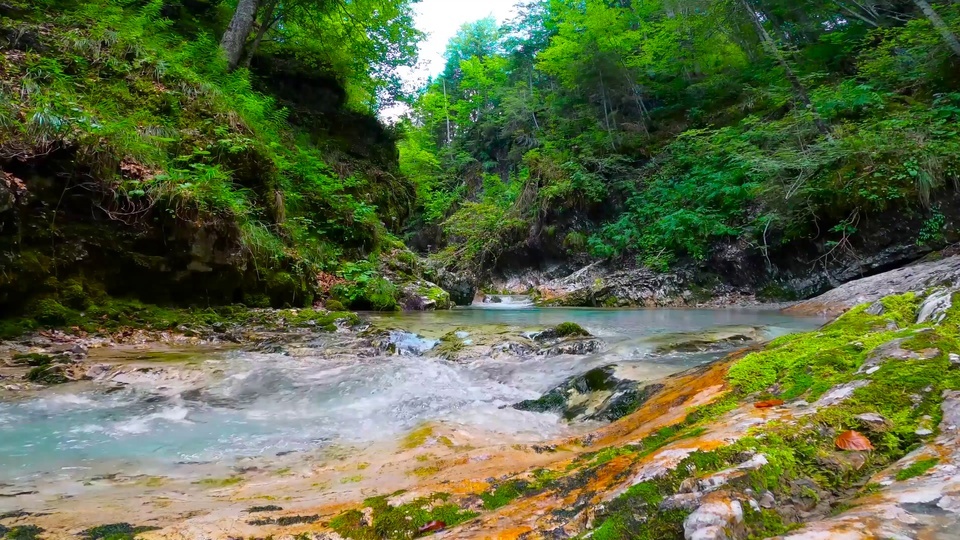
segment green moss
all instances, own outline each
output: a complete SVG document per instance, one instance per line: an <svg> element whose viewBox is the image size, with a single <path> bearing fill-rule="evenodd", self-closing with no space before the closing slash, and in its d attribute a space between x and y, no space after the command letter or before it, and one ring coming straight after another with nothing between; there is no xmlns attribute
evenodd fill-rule
<svg viewBox="0 0 960 540"><path fill-rule="evenodd" d="M141 526L137 527L127 523L116 523L114 524L102 525L85 530L79 535L83 538L89 540L132 540L140 533L159 529L157 527Z"/></svg>
<svg viewBox="0 0 960 540"><path fill-rule="evenodd" d="M344 305L339 301L335 299L330 299L326 301L325 306L326 309L332 312L341 312L345 311Z"/></svg>
<svg viewBox="0 0 960 540"><path fill-rule="evenodd" d="M728 379L741 395L764 391L779 384L781 398L792 399L806 395L808 400L814 399L831 387L849 380L873 348L895 337L898 331L887 329L891 318L905 325L914 316L919 300L911 293L889 298L883 300L890 305L889 312L883 317L866 314L866 304L853 309L819 331L784 336L773 341L763 350L747 355L731 367L728 374Z"/></svg>
<svg viewBox="0 0 960 540"><path fill-rule="evenodd" d="M629 446L622 447L610 447L602 450L595 454L590 464L593 465L602 465L620 456L634 454L638 452L635 449Z"/></svg>
<svg viewBox="0 0 960 540"><path fill-rule="evenodd" d="M33 367L45 366L51 364L54 360L53 356L39 353L30 353L26 354L16 354L12 359L15 364L21 365L25 365Z"/></svg>
<svg viewBox="0 0 960 540"><path fill-rule="evenodd" d="M4 540L40 540L40 534L45 530L35 525L25 525L23 526L15 526L6 531L4 536Z"/></svg>
<svg viewBox="0 0 960 540"><path fill-rule="evenodd" d="M896 475L896 481L904 481L916 477L921 476L934 467L939 463L939 458L929 458L917 461L905 468L899 471Z"/></svg>
<svg viewBox="0 0 960 540"><path fill-rule="evenodd" d="M230 476L232 477L220 478L207 478L193 483L208 488L223 488L236 485L242 482L244 478L237 476Z"/></svg>
<svg viewBox="0 0 960 540"><path fill-rule="evenodd" d="M70 381L63 372L63 367L52 365L41 365L30 369L25 377L29 381L40 384L51 385L62 384Z"/></svg>
<svg viewBox="0 0 960 540"><path fill-rule="evenodd" d="M554 329L558 337L573 337L590 336L589 332L588 332L578 324L571 322L565 322L557 325Z"/></svg>
<svg viewBox="0 0 960 540"><path fill-rule="evenodd" d="M512 480L501 484L490 491L481 494L480 497L482 499L484 508L488 510L494 510L505 506L525 493L529 484L521 480Z"/></svg>
<svg viewBox="0 0 960 540"><path fill-rule="evenodd" d="M789 525L785 523L781 515L775 511L767 509L754 510L750 505L743 505L744 518L744 522L748 532L748 540L759 540L782 535L798 527L797 525Z"/></svg>
<svg viewBox="0 0 960 540"><path fill-rule="evenodd" d="M72 311L53 298L48 297L35 300L27 309L27 314L37 322L44 325L64 325L71 319L73 315Z"/></svg>
<svg viewBox="0 0 960 540"><path fill-rule="evenodd" d="M403 440L401 443L401 447L405 449L413 449L424 445L434 434L434 430L432 426L428 425L424 425L411 431Z"/></svg>
<svg viewBox="0 0 960 540"><path fill-rule="evenodd" d="M421 287L418 292L422 296L432 300L435 304L437 309L448 309L452 307L452 304L449 293L438 287Z"/></svg>
<svg viewBox="0 0 960 540"><path fill-rule="evenodd" d="M432 351L436 355L442 358L449 360L455 359L457 355L465 346L464 340L457 336L457 331L451 331L441 337L440 341Z"/></svg>
<svg viewBox="0 0 960 540"><path fill-rule="evenodd" d="M329 524L330 528L345 538L357 540L369 540L392 539L403 540L418 537L420 528L432 521L443 521L449 529L479 515L475 512L464 510L449 502L449 494L438 493L431 496L419 498L406 504L394 507L388 503L386 496L374 497L364 501L364 507L372 510L372 523L367 524L363 512L356 509L345 512L332 519Z"/></svg>

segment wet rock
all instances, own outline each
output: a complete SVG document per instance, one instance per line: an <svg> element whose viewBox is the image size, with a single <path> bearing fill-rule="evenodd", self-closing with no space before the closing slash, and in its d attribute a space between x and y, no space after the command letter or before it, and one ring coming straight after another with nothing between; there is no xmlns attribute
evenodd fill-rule
<svg viewBox="0 0 960 540"><path fill-rule="evenodd" d="M857 389L867 386L870 381L866 380L856 380L851 382L836 386L823 395L819 400L813 404L813 408L817 409L838 404L850 398Z"/></svg>
<svg viewBox="0 0 960 540"><path fill-rule="evenodd" d="M110 373L111 369L110 365L104 364L94 364L87 369L84 376L88 379L95 380L106 377Z"/></svg>
<svg viewBox="0 0 960 540"><path fill-rule="evenodd" d="M866 455L862 452L845 452L831 451L817 456L817 463L824 468L839 474L846 474L852 471L858 471L865 465L867 460Z"/></svg>
<svg viewBox="0 0 960 540"><path fill-rule="evenodd" d="M514 405L514 409L537 412L558 412L568 421L581 420L600 420L613 421L632 412L664 387L658 384L646 384L633 381L620 379L615 376L616 367L611 365L591 370L584 374L571 378L535 400L527 400Z"/></svg>
<svg viewBox="0 0 960 540"><path fill-rule="evenodd" d="M882 315L885 311L885 306L880 301L876 301L868 307L865 311L866 313L871 315L878 316Z"/></svg>
<svg viewBox="0 0 960 540"><path fill-rule="evenodd" d="M454 272L441 268L434 269L432 278L437 284L440 287L449 294L450 299L458 306L468 306L472 304L477 292L477 281L475 276L469 272Z"/></svg>
<svg viewBox="0 0 960 540"><path fill-rule="evenodd" d="M450 294L435 284L424 280L417 279L403 284L401 288L400 304L405 311L425 311L450 309L453 305Z"/></svg>
<svg viewBox="0 0 960 540"><path fill-rule="evenodd" d="M949 354L949 359L951 366L951 368L956 368L960 367L960 354L952 353Z"/></svg>
<svg viewBox="0 0 960 540"><path fill-rule="evenodd" d="M915 431L915 434L922 437L925 437L933 434L933 421L932 417L928 415L924 415L921 420L918 427Z"/></svg>
<svg viewBox="0 0 960 540"><path fill-rule="evenodd" d="M878 432L882 432L892 427L892 423L880 414L876 413L864 413L855 416L854 418L871 431Z"/></svg>
<svg viewBox="0 0 960 540"><path fill-rule="evenodd" d="M660 353L679 352L697 352L719 350L758 341L763 339L762 328L745 326L732 326L734 327L719 328L702 332L679 334L670 334L656 338L655 343L657 343L656 352Z"/></svg>
<svg viewBox="0 0 960 540"><path fill-rule="evenodd" d="M532 339L538 343L551 343L566 338L571 338L592 337L590 333L580 326L574 323L566 322L568 323L562 323L554 327L532 334Z"/></svg>
<svg viewBox="0 0 960 540"><path fill-rule="evenodd" d="M88 353L88 349L84 344L77 343L67 350L69 353L75 356L82 357L86 356Z"/></svg>
<svg viewBox="0 0 960 540"><path fill-rule="evenodd" d="M721 492L715 492L705 496L701 505L688 516L683 522L684 536L685 540L729 540L741 537L744 529L744 513L740 502L734 499L728 494Z"/></svg>
<svg viewBox="0 0 960 540"><path fill-rule="evenodd" d="M682 510L691 512L699 507L703 498L703 494L698 492L693 492L689 493L681 493L667 497L659 504L659 510L663 511Z"/></svg>
<svg viewBox="0 0 960 540"><path fill-rule="evenodd" d="M776 505L776 501L775 497L773 493L769 491L764 491L761 496L758 502L759 506L766 509L773 509Z"/></svg>
<svg viewBox="0 0 960 540"><path fill-rule="evenodd" d="M920 263L849 282L815 298L795 305L785 310L788 314L820 314L835 316L862 303L875 302L886 296L920 290L945 283L955 283L960 281L960 256L949 256L940 260Z"/></svg>
<svg viewBox="0 0 960 540"><path fill-rule="evenodd" d="M577 339L560 342L561 343L540 351L537 353L545 356L570 355L584 355L598 352L603 349L603 342L596 339Z"/></svg>
<svg viewBox="0 0 960 540"><path fill-rule="evenodd" d="M768 463L767 457L762 454L756 454L745 462L733 467L723 470L698 478L688 478L683 481L678 491L681 493L709 492L714 491L728 484L734 480L746 476L747 472L753 470L757 470Z"/></svg>
<svg viewBox="0 0 960 540"><path fill-rule="evenodd" d="M871 374L877 371L881 365L890 360L899 360L928 359L940 355L939 350L935 349L927 349L920 352L903 349L902 345L906 339L893 339L875 348L858 370L858 373Z"/></svg>
<svg viewBox="0 0 960 540"><path fill-rule="evenodd" d="M917 323L924 323L929 321L938 324L946 318L947 312L952 307L952 296L955 291L954 289L942 289L933 292L925 298L918 311Z"/></svg>
<svg viewBox="0 0 960 540"><path fill-rule="evenodd" d="M639 268L623 270L603 263L594 263L562 278L544 280L529 284L537 288L542 303L550 305L575 306L655 306L684 304L685 278L677 274L655 272L646 268Z"/></svg>

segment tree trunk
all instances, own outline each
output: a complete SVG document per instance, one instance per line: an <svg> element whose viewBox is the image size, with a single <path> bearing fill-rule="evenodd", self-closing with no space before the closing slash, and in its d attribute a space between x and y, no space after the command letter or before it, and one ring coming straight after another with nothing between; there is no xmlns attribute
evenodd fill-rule
<svg viewBox="0 0 960 540"><path fill-rule="evenodd" d="M252 60L260 45L265 35L279 20L280 16L275 14L276 8L280 0L270 0L263 12L262 20L256 35L247 52L244 64L246 67L250 67Z"/></svg>
<svg viewBox="0 0 960 540"><path fill-rule="evenodd" d="M245 43L250 34L259 6L259 0L239 0L238 4L232 19L221 40L221 47L226 54L230 71L238 66L241 59Z"/></svg>
<svg viewBox="0 0 960 540"><path fill-rule="evenodd" d="M812 114L814 123L819 131L828 138L832 138L832 134L830 129L814 108L807 92L794 71L770 35L766 30L758 14L749 4L748 0L740 0L743 7L751 18L763 46L774 58L784 70L785 74L801 104Z"/></svg>
<svg viewBox="0 0 960 540"><path fill-rule="evenodd" d="M960 41L950 28L934 10L927 0L913 0L914 4L919 8L928 19L934 27L941 35L948 45L952 50L954 54L960 57Z"/></svg>

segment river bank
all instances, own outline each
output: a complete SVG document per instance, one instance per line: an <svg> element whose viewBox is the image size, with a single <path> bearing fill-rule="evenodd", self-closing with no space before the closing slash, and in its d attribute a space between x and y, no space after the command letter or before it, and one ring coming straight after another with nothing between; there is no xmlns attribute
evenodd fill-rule
<svg viewBox="0 0 960 540"><path fill-rule="evenodd" d="M894 531L905 538L947 538L957 528L957 414L960 386L957 297L948 274L937 282L899 280L901 290L872 290L876 296L817 331L823 319L802 319L768 310L477 309L430 313L368 315L360 325L347 320L282 329L264 327L251 342L158 347L146 344L91 349L91 362L108 366L95 379L24 393L0 403L0 430L5 430L4 470L23 472L1 480L0 522L7 534L60 538L234 538L238 537L409 538L435 532L449 538L544 538L588 536L595 538L868 538ZM832 297L862 294L869 282L852 284ZM871 521L873 515L897 516L896 520Z"/></svg>

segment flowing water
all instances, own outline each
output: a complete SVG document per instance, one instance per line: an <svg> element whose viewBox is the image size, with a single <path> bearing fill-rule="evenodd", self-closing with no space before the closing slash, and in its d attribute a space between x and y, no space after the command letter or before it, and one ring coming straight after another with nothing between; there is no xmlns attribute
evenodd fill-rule
<svg viewBox="0 0 960 540"><path fill-rule="evenodd" d="M789 317L767 310L659 310L536 309L519 300L508 302L446 312L370 315L376 326L387 328L399 354L363 354L350 348L356 337L342 334L324 334L273 352L201 351L192 354L189 362L141 362L125 374L126 384L100 382L74 383L0 402L0 493L30 488L46 481L80 481L104 474L157 474L189 477L200 463L226 467L334 446L359 447L396 441L427 421L485 434L498 442L539 442L578 428L564 424L556 414L517 411L509 406L521 400L535 398L570 376L613 362L632 367L652 379L718 358L721 353L656 353L657 336L734 326L761 327L766 338L816 326L821 320ZM452 331L468 345L498 333L504 340L566 321L578 322L607 344L602 353L583 356L519 356L492 354L451 362L425 353Z"/></svg>

